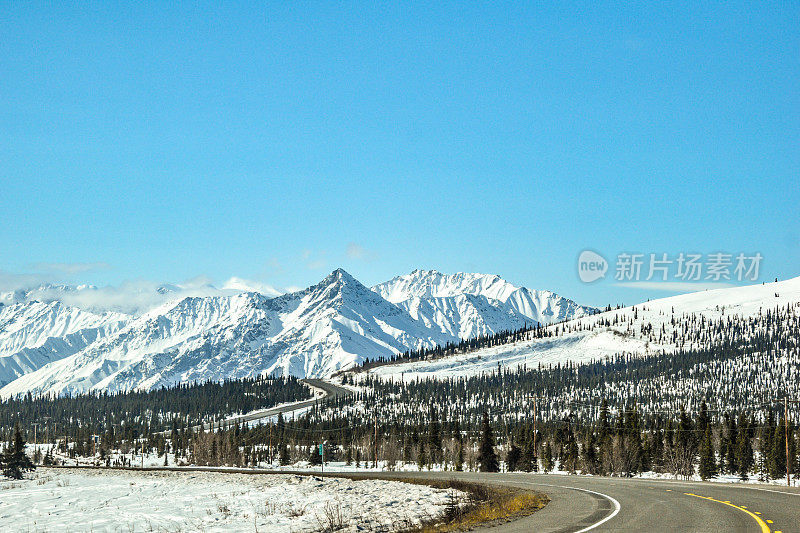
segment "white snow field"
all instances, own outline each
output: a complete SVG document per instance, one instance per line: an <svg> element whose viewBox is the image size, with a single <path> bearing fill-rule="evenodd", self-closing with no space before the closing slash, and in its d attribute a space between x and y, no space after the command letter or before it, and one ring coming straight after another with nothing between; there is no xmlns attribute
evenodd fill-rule
<svg viewBox="0 0 800 533"><path fill-rule="evenodd" d="M365 481L280 474L270 475L255 475L200 472L150 472L61 469L41 469L22 481L0 481L0 522L4 531L29 532L132 532L155 531L178 532L198 531L211 532L309 532L335 529L341 521L341 531L379 530L390 531L409 527L442 514L450 497L447 490L393 481L371 480Z"/></svg>
<svg viewBox="0 0 800 533"><path fill-rule="evenodd" d="M716 320L732 315L753 316L800 302L800 277L783 281L731 288L708 290L654 300L632 306L583 317L549 326L550 330L564 331L565 326L571 330L554 337L528 340L479 350L439 359L381 366L370 370L371 374L392 380L439 379L476 375L497 370L499 365L505 368L514 368L520 365L531 367L568 363L586 363L619 354L645 355L674 350L675 346L669 343L674 329L685 325L681 318L701 317ZM659 332L663 329L664 343L651 342L651 337L642 333L642 325L652 324L652 330ZM693 327L701 328L699 320Z"/></svg>

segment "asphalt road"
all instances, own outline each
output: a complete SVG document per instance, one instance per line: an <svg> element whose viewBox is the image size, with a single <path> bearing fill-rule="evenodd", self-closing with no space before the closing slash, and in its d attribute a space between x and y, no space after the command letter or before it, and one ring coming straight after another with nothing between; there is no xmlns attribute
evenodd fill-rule
<svg viewBox="0 0 800 533"><path fill-rule="evenodd" d="M477 473L429 472L404 474L383 473L380 477L393 477L454 478L530 489L546 493L551 500L543 509L528 517L487 529L499 533L546 532L661 531L700 532L800 532L800 489L775 486L690 482L638 479L508 473L483 474Z"/></svg>
<svg viewBox="0 0 800 533"><path fill-rule="evenodd" d="M250 422L278 415L280 413L291 413L313 405L318 401L343 395L352 394L349 390L327 382L322 380L308 379L299 380L317 390L312 399L266 409L231 418L224 421L211 424L203 424L203 430L228 428L242 423ZM193 430L199 430L201 426L194 426ZM170 431L164 431L163 434L168 434Z"/></svg>
<svg viewBox="0 0 800 533"><path fill-rule="evenodd" d="M324 399L333 398L342 395L350 394L350 391L346 389L319 379L304 379L300 381L322 392L316 393L314 398L304 401L293 403L289 405L275 407L229 419L225 421L223 427L228 426L232 426L238 423L249 422L278 415L280 413L290 413L313 405L318 401Z"/></svg>

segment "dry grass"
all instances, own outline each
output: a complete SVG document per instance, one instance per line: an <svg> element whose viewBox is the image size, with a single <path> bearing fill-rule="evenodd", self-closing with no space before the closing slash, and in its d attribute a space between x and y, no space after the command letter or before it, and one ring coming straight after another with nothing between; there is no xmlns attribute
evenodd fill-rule
<svg viewBox="0 0 800 533"><path fill-rule="evenodd" d="M448 489L469 494L467 501L459 501L449 505L444 518L431 520L421 526L411 528L405 531L416 533L467 531L481 525L506 522L532 514L542 508L549 502L549 498L544 494L513 487L506 487L454 480L429 480L414 478L394 479L393 480L409 483L422 484L442 489Z"/></svg>

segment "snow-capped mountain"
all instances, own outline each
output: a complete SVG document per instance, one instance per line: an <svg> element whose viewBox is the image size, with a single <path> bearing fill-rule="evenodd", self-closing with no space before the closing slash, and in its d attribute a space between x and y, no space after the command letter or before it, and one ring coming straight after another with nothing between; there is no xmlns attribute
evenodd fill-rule
<svg viewBox="0 0 800 533"><path fill-rule="evenodd" d="M34 393L76 393L91 390L122 390L170 385L185 381L249 377L265 374L305 376L325 376L368 358L389 356L410 348L430 347L456 339L415 319L403 309L385 300L342 270L337 270L318 284L302 291L273 298L250 292L230 296L190 297L156 308L131 321L114 334L103 337L72 355L51 363L8 384L0 392L2 396L30 391Z"/></svg>
<svg viewBox="0 0 800 533"><path fill-rule="evenodd" d="M539 291L515 286L496 275L466 273L444 274L434 270L415 270L409 274L397 277L373 287L374 291L387 300L403 307L414 317L430 325L437 325L441 330L462 338L468 338L521 327L533 323L550 323L579 317L597 312L592 308L578 305L573 301L548 291Z"/></svg>
<svg viewBox="0 0 800 533"><path fill-rule="evenodd" d="M730 288L707 290L654 300L633 306L604 312L549 326L552 336L536 338L479 349L471 352L429 361L419 361L379 367L371 371L379 375L444 379L495 371L498 366L513 368L523 364L532 367L539 365L591 362L621 354L632 355L649 355L665 352L669 353L679 348L698 348L712 344L723 327L708 327L711 322L719 323L734 317L756 317L776 308L793 310L800 314L800 277L785 281Z"/></svg>
<svg viewBox="0 0 800 533"><path fill-rule="evenodd" d="M93 342L118 330L131 318L118 313L94 313L65 305L58 301L46 303L35 301L6 304L0 303L0 384L4 384L35 370L51 362L78 352Z"/></svg>
<svg viewBox="0 0 800 533"><path fill-rule="evenodd" d="M0 396L26 392L63 394L99 390L111 391L167 386L186 381L249 377L260 375L291 375L303 377L325 377L369 359L385 358L407 350L434 346L504 330L515 329L542 319L555 320L564 316L578 316L591 311L555 294L515 287L495 276L416 271L370 289L342 270L336 270L319 283L301 291L280 295L249 290L251 283L237 279L221 292L196 283L198 294L187 293L187 286L149 285L113 294L115 305L126 306L125 294L145 295L135 306L152 301L158 305L138 314L95 313L54 300L47 303L29 300L36 294L60 295L90 297L102 296L97 288L46 287L13 296L20 302L0 308L0 353Z"/></svg>

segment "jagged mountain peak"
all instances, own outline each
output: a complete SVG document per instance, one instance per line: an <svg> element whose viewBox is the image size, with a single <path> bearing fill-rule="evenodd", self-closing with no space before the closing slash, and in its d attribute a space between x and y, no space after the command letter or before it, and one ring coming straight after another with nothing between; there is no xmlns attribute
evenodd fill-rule
<svg viewBox="0 0 800 533"><path fill-rule="evenodd" d="M387 300L411 308L415 299L429 299L451 298L461 295L470 295L485 298L492 306L505 305L507 314L513 317L507 327L516 327L518 321L547 323L574 318L595 312L592 308L581 306L572 301L550 291L533 290L517 286L494 274L458 272L454 274L447 274L434 270L415 270L409 274L398 276L386 282L374 286L373 290ZM462 324L461 331L472 331L468 324Z"/></svg>

